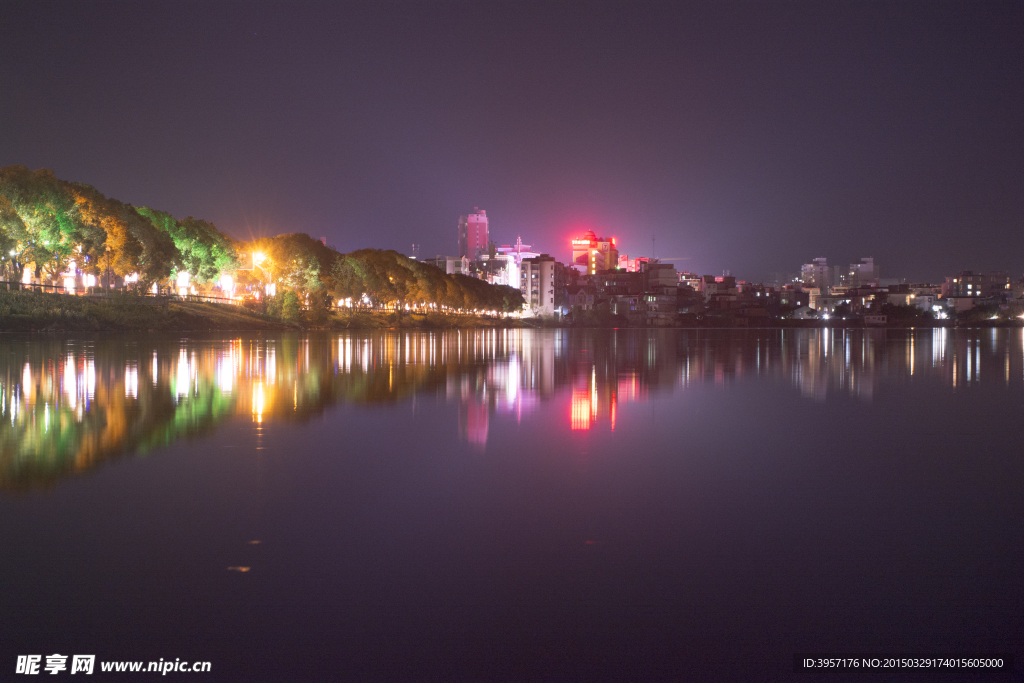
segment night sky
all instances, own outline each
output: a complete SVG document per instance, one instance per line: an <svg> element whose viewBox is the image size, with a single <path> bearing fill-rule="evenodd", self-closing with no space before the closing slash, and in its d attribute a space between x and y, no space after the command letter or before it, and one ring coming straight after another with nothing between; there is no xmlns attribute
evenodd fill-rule
<svg viewBox="0 0 1024 683"><path fill-rule="evenodd" d="M1016 279L1024 273L1024 11L1019 3L812 2L678 3L515 2L326 4L38 2L0 3L0 163L52 168L63 179L86 182L123 201L207 219L236 238L306 231L343 251L372 246L408 252L416 241L423 256L457 253L457 217L477 206L487 210L495 242L523 241L567 261L571 235L588 229L617 239L621 252L641 256L672 257L679 268L758 281L823 255L834 265L873 255L883 276L935 282L959 269L1006 270Z"/></svg>

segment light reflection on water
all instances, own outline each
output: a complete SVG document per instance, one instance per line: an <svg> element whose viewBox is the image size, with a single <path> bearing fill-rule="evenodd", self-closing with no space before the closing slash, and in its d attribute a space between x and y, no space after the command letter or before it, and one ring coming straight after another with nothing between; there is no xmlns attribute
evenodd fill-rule
<svg viewBox="0 0 1024 683"><path fill-rule="evenodd" d="M513 414L518 421L562 392L569 394L566 430L615 429L621 405L646 401L653 392L683 391L701 385L718 386L755 379L787 382L813 402L846 395L869 402L886 382L926 381L955 391L981 382L1024 385L1024 330L961 331L940 329L914 331L803 330L699 331L565 331L501 330L430 332L393 332L222 339L109 338L92 340L5 340L0 343L0 487L11 489L43 487L123 454L146 453L180 439L209 433L226 420L240 415L255 422L306 420L339 403L384 403L404 401L424 392L458 403L460 437L481 449L487 444L492 413Z"/></svg>

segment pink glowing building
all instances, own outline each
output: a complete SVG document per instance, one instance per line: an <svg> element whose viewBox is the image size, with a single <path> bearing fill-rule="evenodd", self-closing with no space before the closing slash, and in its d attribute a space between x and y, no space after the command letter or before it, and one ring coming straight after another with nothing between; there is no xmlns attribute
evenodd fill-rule
<svg viewBox="0 0 1024 683"><path fill-rule="evenodd" d="M459 230L459 258L465 257L472 261L479 259L481 255L488 253L489 238L488 229L488 220L485 211L474 206L474 212L460 217L458 226Z"/></svg>

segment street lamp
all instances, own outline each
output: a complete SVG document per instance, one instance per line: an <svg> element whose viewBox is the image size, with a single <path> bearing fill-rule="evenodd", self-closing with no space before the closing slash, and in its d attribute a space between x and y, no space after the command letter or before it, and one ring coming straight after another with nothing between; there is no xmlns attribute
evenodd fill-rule
<svg viewBox="0 0 1024 683"><path fill-rule="evenodd" d="M263 266L261 264L269 259L266 254L259 252L253 252L253 262L254 266L258 266L265 276L270 280L269 284L266 284L263 288L265 294L272 297L276 295L276 285L273 281L271 273Z"/></svg>

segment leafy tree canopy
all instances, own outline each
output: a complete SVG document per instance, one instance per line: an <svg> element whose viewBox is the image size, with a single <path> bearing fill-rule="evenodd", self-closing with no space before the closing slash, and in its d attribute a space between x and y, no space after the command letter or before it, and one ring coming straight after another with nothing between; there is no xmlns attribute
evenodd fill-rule
<svg viewBox="0 0 1024 683"><path fill-rule="evenodd" d="M262 255L253 271L237 271L240 284L259 285L274 283L281 293L293 292L298 302L329 302L332 297L402 310L409 304L429 304L456 310L509 312L522 309L523 299L517 288L494 286L466 275L447 275L441 270L390 250L363 249L344 255L303 233L286 234L237 244L209 222L189 216L181 221L168 213L146 207L138 208L105 196L90 185L59 180L48 168L32 171L24 166L0 167L0 254L9 273L34 263L37 274L54 277L74 261L79 268L98 275L108 269L122 277L137 272L141 285L164 280L176 272L187 271L195 282L207 283L239 267L238 253L249 252Z"/></svg>
<svg viewBox="0 0 1024 683"><path fill-rule="evenodd" d="M173 269L187 271L194 280L203 283L215 281L222 272L233 270L238 264L235 248L230 238L219 232L212 223L191 216L179 221L169 214L142 206L136 211L146 218L155 229L168 236L177 252L177 259L173 265Z"/></svg>

